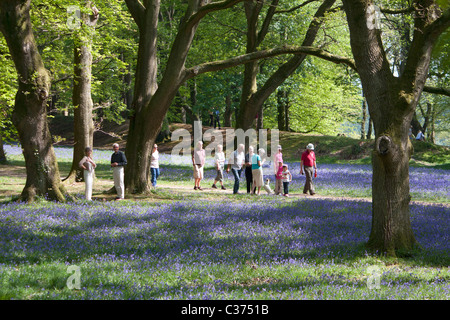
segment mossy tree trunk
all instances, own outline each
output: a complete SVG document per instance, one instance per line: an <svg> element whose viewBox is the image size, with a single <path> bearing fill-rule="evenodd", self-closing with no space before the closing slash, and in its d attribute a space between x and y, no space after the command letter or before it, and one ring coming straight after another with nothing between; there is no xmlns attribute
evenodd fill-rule
<svg viewBox="0 0 450 320"><path fill-rule="evenodd" d="M6 163L6 156L3 145L3 140L1 134L0 136L0 164L2 164Z"/></svg>
<svg viewBox="0 0 450 320"><path fill-rule="evenodd" d="M25 186L21 194L21 199L25 201L33 201L36 196L42 196L52 200L65 201L64 190L61 184L59 171L52 143L52 138L48 127L46 106L51 84L49 73L45 68L37 47L33 33L30 17L30 0L1 0L0 5L0 29L5 38L18 74L19 86L15 99L12 121L17 129L25 160L27 178Z"/></svg>
<svg viewBox="0 0 450 320"><path fill-rule="evenodd" d="M411 198L409 191L409 160L412 153L412 146L408 137L408 130L416 107L427 78L432 49L440 34L450 26L450 11L442 12L434 1L424 0L415 1L414 36L403 72L397 77L392 74L381 39L381 33L371 22L370 8L374 3L370 0L343 1L349 27L352 51L368 105L375 133L375 145L372 157L373 172L372 191L372 227L367 247L382 253L394 256L398 250L411 250L416 244L410 222L409 202Z"/></svg>
<svg viewBox="0 0 450 320"><path fill-rule="evenodd" d="M90 1L85 1L85 5L92 10L92 14L81 13L81 27L74 32L74 82L72 100L74 108L74 145L72 165L70 172L67 179L72 180L83 181L83 175L79 167L79 163L84 156L84 151L86 147L93 148L94 123L93 122L93 103L91 95L92 57L92 43L95 31L94 29L98 19L99 14L96 8L91 6Z"/></svg>

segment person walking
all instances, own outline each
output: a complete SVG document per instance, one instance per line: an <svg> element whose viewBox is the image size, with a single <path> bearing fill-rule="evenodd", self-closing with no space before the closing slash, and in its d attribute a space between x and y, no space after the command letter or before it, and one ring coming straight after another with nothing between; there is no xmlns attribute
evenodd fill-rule
<svg viewBox="0 0 450 320"><path fill-rule="evenodd" d="M235 180L233 188L233 194L238 194L239 188L240 177L243 167L245 159L245 156L244 151L245 147L244 144L239 144L238 147L232 154L227 167L227 173L231 170L233 174Z"/></svg>
<svg viewBox="0 0 450 320"><path fill-rule="evenodd" d="M196 147L193 152L192 157L193 166L194 170L194 179L195 181L194 190L203 190L200 185L200 183L204 176L204 168L206 156L205 150L203 148L203 143L202 141L198 141Z"/></svg>
<svg viewBox="0 0 450 320"><path fill-rule="evenodd" d="M124 166L128 163L124 153L119 150L119 144L115 143L114 142L113 147L114 152L111 157L111 166L113 169L114 186L115 186L117 193L116 200L123 200L125 191L124 182Z"/></svg>
<svg viewBox="0 0 450 320"><path fill-rule="evenodd" d="M158 178L160 174L159 165L159 155L158 148L157 144L154 144L151 156L150 166L151 176L151 182L153 187L156 187L157 185L157 178Z"/></svg>
<svg viewBox="0 0 450 320"><path fill-rule="evenodd" d="M245 173L247 189L247 194L252 193L253 193L252 182L253 184L252 165L252 158L254 151L254 147L250 146L249 145L248 152L245 156L245 168L244 173Z"/></svg>
<svg viewBox="0 0 450 320"><path fill-rule="evenodd" d="M261 188L264 184L263 178L262 161L262 156L263 158L265 151L261 147L258 151L258 154L254 154L252 157L252 164L253 188L254 188L252 193L255 194L260 195L260 192Z"/></svg>
<svg viewBox="0 0 450 320"><path fill-rule="evenodd" d="M288 197L289 197L289 182L292 181L292 175L288 169L288 165L287 164L283 164L282 168L282 174L283 192L283 196Z"/></svg>
<svg viewBox="0 0 450 320"><path fill-rule="evenodd" d="M217 146L217 151L215 154L215 165L217 173L214 182L212 186L212 188L217 189L216 182L220 181L222 191L227 189L223 186L223 173L225 160L225 156L223 152L223 148L222 144Z"/></svg>
<svg viewBox="0 0 450 320"><path fill-rule="evenodd" d="M300 173L302 176L304 171L306 178L305 185L303 191L304 195L310 192L311 196L315 194L315 191L313 183L313 175L317 175L317 170L316 159L314 151L314 145L311 143L309 143L306 148L306 150L302 153L300 167Z"/></svg>
<svg viewBox="0 0 450 320"><path fill-rule="evenodd" d="M79 167L83 169L84 170L85 192L85 197L87 201L91 201L92 199L92 192L93 186L94 172L96 165L93 159L92 158L92 150L90 147L86 147L85 150L85 155L81 160L79 163Z"/></svg>
<svg viewBox="0 0 450 320"><path fill-rule="evenodd" d="M220 113L217 107L213 112L214 114L214 128L215 130L217 126L218 127L220 131L221 128L220 121Z"/></svg>
<svg viewBox="0 0 450 320"><path fill-rule="evenodd" d="M283 180L282 173L283 168L282 166L282 162L279 162L278 165L278 170L275 176L275 185L274 194L277 195L281 194L282 190L282 178Z"/></svg>

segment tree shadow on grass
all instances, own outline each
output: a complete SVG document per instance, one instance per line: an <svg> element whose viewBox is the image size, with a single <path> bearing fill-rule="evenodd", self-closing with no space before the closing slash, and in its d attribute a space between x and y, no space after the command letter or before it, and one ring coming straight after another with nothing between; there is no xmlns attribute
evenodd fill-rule
<svg viewBox="0 0 450 320"><path fill-rule="evenodd" d="M371 216L370 203L357 201L301 200L288 203L276 199L263 203L211 203L199 201L187 201L155 206L103 204L44 205L40 208L12 205L15 209L8 213L7 208L0 216L0 236L1 246L0 262L5 264L45 262L50 260L69 261L83 261L93 256L122 256L124 261L132 254L157 266L164 262L179 261L186 265L200 261L213 264L241 264L251 260L269 264L278 259L294 261L304 259L319 262L331 259L345 263L357 261L367 255L364 245L369 236ZM416 237L422 248L406 259L413 264L440 266L449 264L448 245L448 230L449 208L429 207L419 205L412 205L412 222Z"/></svg>

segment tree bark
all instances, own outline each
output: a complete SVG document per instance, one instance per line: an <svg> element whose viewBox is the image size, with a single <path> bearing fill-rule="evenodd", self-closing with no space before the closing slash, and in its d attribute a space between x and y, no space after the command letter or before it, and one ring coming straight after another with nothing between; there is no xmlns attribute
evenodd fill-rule
<svg viewBox="0 0 450 320"><path fill-rule="evenodd" d="M281 89L280 88L277 92L277 108L278 112L277 116L278 124L278 128L281 132L286 130L285 125L285 107L286 91Z"/></svg>
<svg viewBox="0 0 450 320"><path fill-rule="evenodd" d="M52 143L52 139L48 128L46 108L50 90L50 74L45 68L41 57L38 51L32 28L30 16L30 0L5 0L0 2L0 29L6 40L19 77L19 88L15 98L15 103L12 120L19 133L19 139L22 146L27 175L26 184L19 198L24 201L32 201L38 196L45 197L52 200L65 201L65 191L60 181L60 175Z"/></svg>
<svg viewBox="0 0 450 320"><path fill-rule="evenodd" d="M443 14L436 7L434 1L416 1L416 10L414 22L414 36L401 77L394 77L390 69L381 39L381 33L368 22L371 18L368 14L368 6L373 4L371 0L343 0L344 6L350 31L351 46L356 65L367 101L375 132L375 145L372 155L373 176L372 185L372 226L368 244L369 249L394 256L398 250L411 250L416 244L410 222L409 203L411 198L409 192L409 161L412 151L412 146L408 136L408 132L413 114L426 80L433 46L439 36L450 24L449 11Z"/></svg>
<svg viewBox="0 0 450 320"><path fill-rule="evenodd" d="M431 117L430 121L431 125L431 130L428 131L428 141L434 144L435 142L435 119L436 111L434 107L431 113Z"/></svg>
<svg viewBox="0 0 450 320"><path fill-rule="evenodd" d="M154 94L157 88L156 78L157 74L157 34L158 18L160 7L160 0L146 1L146 8L138 0L125 0L128 8L139 28L139 46L135 77L135 83L132 107L130 121L129 134L127 140L126 155L128 164L125 169L125 185L127 192L149 192L149 156L153 142L156 138L162 123L162 118L159 124L152 120L148 123L145 118L147 111L148 105ZM153 141L146 140L146 133L148 126L156 127Z"/></svg>
<svg viewBox="0 0 450 320"><path fill-rule="evenodd" d="M372 138L373 122L371 117L369 117L368 125L368 129L366 137L368 141L369 140Z"/></svg>
<svg viewBox="0 0 450 320"><path fill-rule="evenodd" d="M285 108L284 112L285 118L285 129L286 131L290 131L290 114L289 110L291 105L289 99L289 91L290 93L289 89L286 94Z"/></svg>
<svg viewBox="0 0 450 320"><path fill-rule="evenodd" d="M225 105L226 105L225 111L224 114L224 122L223 126L226 127L231 127L232 109L232 100L231 95L229 92L226 97Z"/></svg>
<svg viewBox="0 0 450 320"><path fill-rule="evenodd" d="M361 134L360 139L363 140L365 139L365 128L367 117L367 109L366 105L365 100L363 100L362 105L362 110L361 127Z"/></svg>
<svg viewBox="0 0 450 320"><path fill-rule="evenodd" d="M7 162L6 155L4 149L2 136L0 134L0 164L3 164Z"/></svg>
<svg viewBox="0 0 450 320"><path fill-rule="evenodd" d="M79 167L79 163L84 156L86 147L93 148L94 123L93 122L93 103L91 95L92 59L92 43L94 35L94 29L98 19L98 12L96 8L91 6L90 1L86 1L85 5L92 10L92 14L88 15L83 13L81 18L82 22L81 30L74 31L74 80L72 100L74 108L74 144L73 157L71 169L66 180L84 181L82 171Z"/></svg>
<svg viewBox="0 0 450 320"><path fill-rule="evenodd" d="M257 130L257 134L259 133L259 129L261 129L263 128L263 124L264 112L263 105L261 105L260 110L259 108L258 114L256 130Z"/></svg>

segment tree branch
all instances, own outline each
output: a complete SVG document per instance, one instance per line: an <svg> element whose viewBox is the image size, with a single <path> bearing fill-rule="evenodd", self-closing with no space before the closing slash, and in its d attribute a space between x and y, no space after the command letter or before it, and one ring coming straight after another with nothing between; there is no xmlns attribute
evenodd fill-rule
<svg viewBox="0 0 450 320"><path fill-rule="evenodd" d="M268 31L271 22L276 10L277 5L278 7L279 0L272 0L272 3L267 12L266 16L262 25L261 29L257 35L257 46L260 44L265 37Z"/></svg>
<svg viewBox="0 0 450 320"><path fill-rule="evenodd" d="M305 53L304 54L295 55L277 69L264 84L264 85L255 92L252 97L252 104L257 105L264 102L273 92L280 85L296 70L306 57ZM301 45L302 47L312 46L316 38L316 36L324 20L323 17L329 12L335 10L331 8L335 2L335 0L326 0L317 10L309 26L304 39Z"/></svg>
<svg viewBox="0 0 450 320"><path fill-rule="evenodd" d="M450 89L446 88L441 88L435 87L425 86L423 90L424 92L428 92L429 93L441 95L448 96L450 97Z"/></svg>
<svg viewBox="0 0 450 320"><path fill-rule="evenodd" d="M231 7L238 3L243 2L249 0L222 0L224 1L213 2L209 4L203 6L195 13L191 15L187 22L187 25L194 25L196 24L204 17L209 13L212 12L226 9Z"/></svg>
<svg viewBox="0 0 450 320"><path fill-rule="evenodd" d="M143 26L145 11L146 9L142 3L138 0L125 0L127 6L132 16L139 28Z"/></svg>
<svg viewBox="0 0 450 320"><path fill-rule="evenodd" d="M411 7L395 9L387 8L380 7L380 11L383 13L388 14L401 14L410 13L414 11L416 9L412 6L409 6Z"/></svg>
<svg viewBox="0 0 450 320"><path fill-rule="evenodd" d="M303 54L312 55L331 62L338 64L342 63L347 65L356 71L356 66L353 59L332 54L324 50L308 46L284 46L271 49L258 51L234 57L229 59L218 61L210 62L198 65L185 70L185 74L183 82L191 78L204 73L222 70L240 65L257 60L259 60L286 54Z"/></svg>
<svg viewBox="0 0 450 320"><path fill-rule="evenodd" d="M216 23L220 25L236 32L243 35L247 35L245 34L247 33L239 29L234 27L234 26L229 25L222 22L212 15L211 16L211 17Z"/></svg>
<svg viewBox="0 0 450 320"><path fill-rule="evenodd" d="M450 27L450 9L447 9L441 16L429 25L428 25L424 31L425 35L432 35L436 37L443 33L446 29Z"/></svg>
<svg viewBox="0 0 450 320"><path fill-rule="evenodd" d="M284 13L289 13L295 11L300 8L312 2L315 2L319 0L308 0L303 3L299 5L289 9L283 10L281 10L275 11L275 14Z"/></svg>

